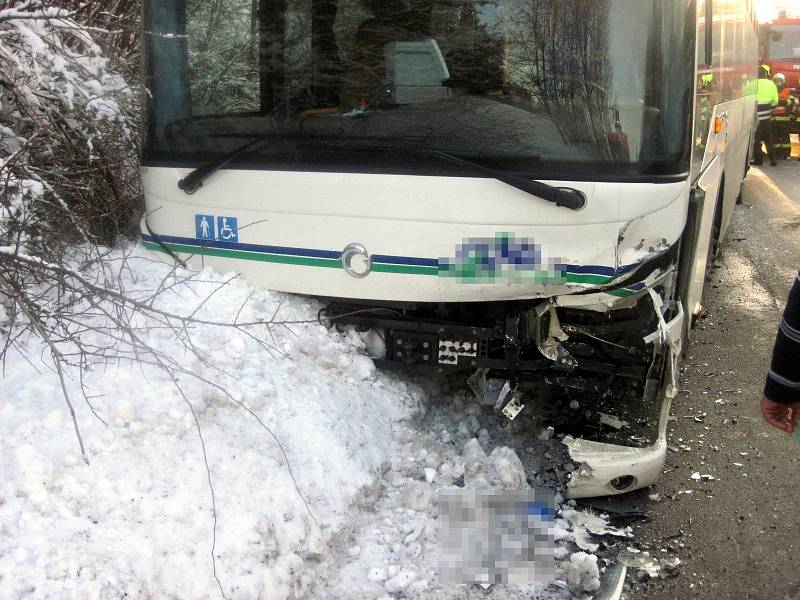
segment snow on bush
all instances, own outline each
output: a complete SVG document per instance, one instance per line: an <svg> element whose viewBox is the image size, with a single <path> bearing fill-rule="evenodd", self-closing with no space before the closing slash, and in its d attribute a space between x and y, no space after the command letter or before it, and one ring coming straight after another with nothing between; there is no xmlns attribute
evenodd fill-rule
<svg viewBox="0 0 800 600"><path fill-rule="evenodd" d="M97 118L125 120L114 98L103 97L126 90L125 81L118 75L109 71L109 59L104 57L100 48L94 41L88 30L70 18L70 12L57 8L36 8L38 3L21 2L16 9L0 10L0 20L7 35L0 39L0 57L10 65L16 94L24 96L29 106L46 110L58 104L66 111L84 110ZM101 98L106 109L99 114L91 105Z"/></svg>
<svg viewBox="0 0 800 600"><path fill-rule="evenodd" d="M0 11L0 176L7 184L0 193L0 245L19 244L24 246L36 239L35 254L53 256L53 242L91 237L108 243L129 226L138 195L135 162L135 128L128 116L136 100L125 81L114 69L94 38L99 32L73 19L73 13L35 0L27 0Z"/></svg>

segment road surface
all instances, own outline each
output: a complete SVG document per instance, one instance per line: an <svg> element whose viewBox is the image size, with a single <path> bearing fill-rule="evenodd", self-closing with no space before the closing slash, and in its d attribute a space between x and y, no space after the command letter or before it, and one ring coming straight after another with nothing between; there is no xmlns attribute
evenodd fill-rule
<svg viewBox="0 0 800 600"><path fill-rule="evenodd" d="M658 556L677 555L683 562L677 576L662 580L639 581L634 573L625 596L628 600L685 599L800 599L800 442L764 424L759 413L759 402L777 325L795 274L800 266L800 161L751 170L743 189L744 204L737 206L706 300L708 313L696 330L684 364L681 391L673 406L666 471L656 486L628 499L646 509L649 520L635 527L636 545ZM694 481L692 473L716 477L710 481Z"/></svg>

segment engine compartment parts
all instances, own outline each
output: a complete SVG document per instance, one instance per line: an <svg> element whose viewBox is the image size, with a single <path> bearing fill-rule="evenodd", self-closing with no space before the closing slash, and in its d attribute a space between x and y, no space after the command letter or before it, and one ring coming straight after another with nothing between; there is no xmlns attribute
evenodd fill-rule
<svg viewBox="0 0 800 600"><path fill-rule="evenodd" d="M671 399L675 392L675 377L683 330L683 312L672 291L670 271L654 273L635 295L612 296L604 292L584 295L584 303L561 306L561 297L505 303L407 304L331 302L325 308L325 320L340 327L355 326L369 340L380 339L381 350L372 354L379 367L409 369L447 376L462 375L482 406L492 408L503 424L516 420L523 411L536 423L531 435L546 429L564 442L576 467L569 477L568 491L575 496L622 493L654 482L665 454L665 425ZM602 302L585 296L604 295Z"/></svg>

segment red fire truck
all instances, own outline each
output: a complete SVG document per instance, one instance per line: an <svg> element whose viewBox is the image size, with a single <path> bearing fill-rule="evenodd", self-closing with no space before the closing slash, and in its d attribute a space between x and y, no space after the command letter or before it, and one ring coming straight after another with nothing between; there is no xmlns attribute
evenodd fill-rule
<svg viewBox="0 0 800 600"><path fill-rule="evenodd" d="M783 73L786 77L786 85L792 88L800 88L800 16L787 17L785 12L777 18L761 26L761 54L763 63L769 66L772 74Z"/></svg>

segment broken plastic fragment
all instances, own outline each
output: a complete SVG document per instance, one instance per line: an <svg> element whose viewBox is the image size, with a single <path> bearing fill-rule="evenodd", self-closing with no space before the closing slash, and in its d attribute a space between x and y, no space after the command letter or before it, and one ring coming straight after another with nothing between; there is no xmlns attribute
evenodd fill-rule
<svg viewBox="0 0 800 600"><path fill-rule="evenodd" d="M549 426L544 429L538 434L538 439L541 441L546 441L550 440L553 436L554 432L554 428L551 426Z"/></svg>
<svg viewBox="0 0 800 600"><path fill-rule="evenodd" d="M573 539L580 549L590 552L594 552L599 548L598 544L592 541L591 535L598 536L611 535L617 537L633 537L629 527L623 528L618 528L611 526L606 518L589 511L567 510L562 510L561 516L569 522L571 526Z"/></svg>
<svg viewBox="0 0 800 600"><path fill-rule="evenodd" d="M620 419L616 416L604 413L600 413L600 423L608 426L618 430L629 425L627 422Z"/></svg>
<svg viewBox="0 0 800 600"><path fill-rule="evenodd" d="M673 574L682 561L677 557L667 557L659 559L650 556L649 552L645 552L639 551L633 548L629 548L620 552L617 557L618 562L632 569L638 569L638 578L664 578Z"/></svg>
<svg viewBox="0 0 800 600"><path fill-rule="evenodd" d="M624 586L627 567L616 560L612 565L608 567L601 582L601 586L593 596L593 600L618 600L621 596Z"/></svg>

